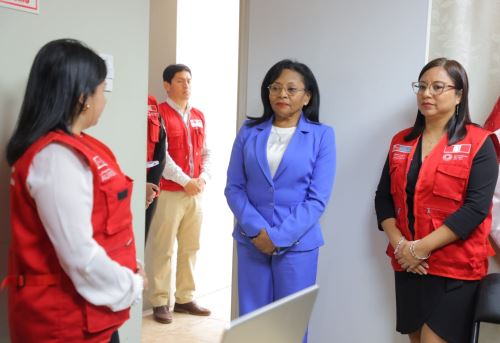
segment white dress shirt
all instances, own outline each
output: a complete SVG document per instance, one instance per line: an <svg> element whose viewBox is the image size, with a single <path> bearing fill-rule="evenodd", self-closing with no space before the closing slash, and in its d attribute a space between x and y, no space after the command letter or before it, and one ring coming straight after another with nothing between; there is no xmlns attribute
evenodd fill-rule
<svg viewBox="0 0 500 343"><path fill-rule="evenodd" d="M191 179L193 177L183 172L182 168L177 165L168 152L168 139L166 139L166 161L164 170L162 176L166 179L173 181L184 187ZM210 177L210 170L211 152L207 146L207 131L205 126L205 137L202 155L201 173L200 176L206 183ZM189 129L191 106L188 104L185 111L178 106L174 101L167 96L166 100L167 104L173 108L179 115L182 119L187 129L188 135L189 135ZM190 165L193 165L193 154L192 145L189 146ZM192 142L189 136L188 141ZM168 138L168 130L166 134Z"/></svg>
<svg viewBox="0 0 500 343"><path fill-rule="evenodd" d="M93 200L93 174L84 160L71 149L60 144L52 143L45 147L34 157L28 173L27 184L29 191L35 202L39 216L54 247L60 264L73 283L78 293L89 302L99 306L104 305L115 311L122 310L141 300L143 287L143 278L109 258L105 251L93 238L92 216Z"/></svg>

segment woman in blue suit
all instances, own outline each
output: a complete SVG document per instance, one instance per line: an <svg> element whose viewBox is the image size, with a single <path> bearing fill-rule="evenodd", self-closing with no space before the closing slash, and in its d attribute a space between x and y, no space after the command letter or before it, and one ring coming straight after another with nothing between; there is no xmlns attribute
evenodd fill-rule
<svg viewBox="0 0 500 343"><path fill-rule="evenodd" d="M242 315L314 284L316 280L318 249L324 243L320 227L319 220L325 209L332 189L335 170L335 142L333 128L319 123L319 107L320 101L318 85L310 69L304 64L288 60L282 60L274 65L266 74L261 87L261 97L265 113L259 118L251 118L242 126L234 143L227 174L225 193L228 203L237 220L233 234L237 242L239 309Z"/></svg>

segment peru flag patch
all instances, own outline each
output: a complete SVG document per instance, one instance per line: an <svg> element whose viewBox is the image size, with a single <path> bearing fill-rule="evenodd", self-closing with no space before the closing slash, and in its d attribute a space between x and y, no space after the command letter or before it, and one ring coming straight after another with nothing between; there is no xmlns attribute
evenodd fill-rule
<svg viewBox="0 0 500 343"><path fill-rule="evenodd" d="M411 152L411 146L409 146L398 144L394 144L393 147L392 152L409 153Z"/></svg>
<svg viewBox="0 0 500 343"><path fill-rule="evenodd" d="M471 150L471 144L454 144L456 145L447 146L445 147L444 152L445 153L453 154L454 153L469 154Z"/></svg>

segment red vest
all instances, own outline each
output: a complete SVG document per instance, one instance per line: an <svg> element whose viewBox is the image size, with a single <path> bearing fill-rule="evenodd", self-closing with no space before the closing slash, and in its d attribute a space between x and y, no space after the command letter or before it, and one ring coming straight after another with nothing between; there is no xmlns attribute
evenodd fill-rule
<svg viewBox="0 0 500 343"><path fill-rule="evenodd" d="M468 181L473 160L477 152L491 133L474 125L467 125L467 133L464 139L448 147L446 136L438 143L427 157L422 165L416 185L414 198L415 234L413 238L409 229L406 189L408 171L416 149L418 138L408 142L403 139L412 129L407 129L398 133L392 140L389 157L389 161L391 184L391 192L396 213L396 225L407 240L415 240L423 238L441 226L448 216L459 209L464 203ZM488 240L491 224L491 208L488 217L464 240L458 240L434 251L428 259L429 267L429 274L466 280L479 280L487 273L488 265L488 257L491 247ZM390 243L386 253L391 257L392 267L397 271L403 271L394 257L393 249Z"/></svg>
<svg viewBox="0 0 500 343"><path fill-rule="evenodd" d="M168 153L173 160L184 172L192 178L196 178L200 176L202 167L202 156L205 137L205 120L203 114L199 110L192 108L190 112L189 125L189 136L186 126L181 117L174 109L165 102L159 105L159 109L165 124L167 133ZM174 191L183 191L183 187L173 181L162 178L160 185L161 190Z"/></svg>
<svg viewBox="0 0 500 343"><path fill-rule="evenodd" d="M12 343L38 342L109 342L111 334L129 318L129 310L114 312L104 306L96 306L91 304L78 294L71 281L60 266L55 250L38 216L36 205L29 193L26 184L29 168L35 155L51 142L56 142L69 146L80 153L87 162L93 174L93 208L92 213L93 237L105 250L112 259L132 270L136 269L136 255L130 207L132 181L122 173L111 151L102 143L87 135L80 137L73 136L60 132L51 132L34 143L28 149L13 166L11 180L11 239L9 255L9 275L4 281L3 285L8 285L10 335Z"/></svg>
<svg viewBox="0 0 500 343"><path fill-rule="evenodd" d="M157 102L154 96L148 96L148 125L147 148L147 161L152 161L156 144L160 141L160 131L161 125L159 117L158 106Z"/></svg>

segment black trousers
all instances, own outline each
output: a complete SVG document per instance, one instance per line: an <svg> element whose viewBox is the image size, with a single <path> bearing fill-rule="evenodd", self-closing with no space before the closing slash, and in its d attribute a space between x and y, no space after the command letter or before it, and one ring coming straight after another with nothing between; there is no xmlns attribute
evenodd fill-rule
<svg viewBox="0 0 500 343"><path fill-rule="evenodd" d="M118 331L115 331L112 335L110 341L110 343L120 343L120 341Z"/></svg>

